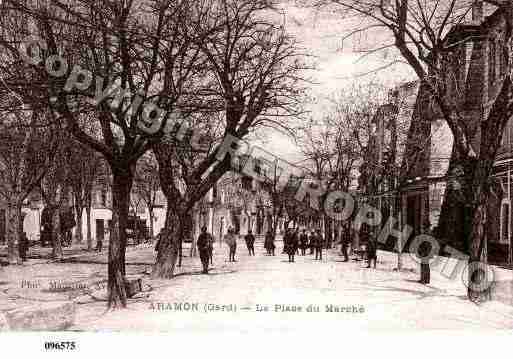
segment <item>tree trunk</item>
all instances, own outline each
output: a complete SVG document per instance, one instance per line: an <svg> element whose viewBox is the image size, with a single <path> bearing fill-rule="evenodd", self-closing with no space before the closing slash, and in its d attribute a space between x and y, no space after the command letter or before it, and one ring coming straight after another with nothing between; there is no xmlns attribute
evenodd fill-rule
<svg viewBox="0 0 513 359"><path fill-rule="evenodd" d="M201 222L201 215L200 211L196 208L195 208L194 212L196 212L196 218L193 222L193 227L191 232L192 238L191 245L189 253L189 256L192 258L197 256L197 239L201 230L202 223Z"/></svg>
<svg viewBox="0 0 513 359"><path fill-rule="evenodd" d="M180 267L182 266L183 252L183 240L184 239L180 238L179 250L178 259L178 267Z"/></svg>
<svg viewBox="0 0 513 359"><path fill-rule="evenodd" d="M482 266L481 268L485 268L487 261L483 250L485 245L484 241L486 224L487 223L486 212L486 206L489 195L484 191L478 191L478 203L474 211L472 219L470 239L469 258L469 268L476 268L477 265ZM479 269L475 270L469 270L468 276L469 286L468 284L467 294L469 299L474 302L482 302L488 300L490 295L489 291L490 287L489 279L486 271Z"/></svg>
<svg viewBox="0 0 513 359"><path fill-rule="evenodd" d="M126 233L128 218L130 198L130 193L133 180L133 172L130 170L116 168L112 168L113 178L113 183L112 188L113 194L112 199L113 210L110 231L108 262L108 307L112 309L126 307L127 299L125 285L125 267Z"/></svg>
<svg viewBox="0 0 513 359"><path fill-rule="evenodd" d="M172 278L179 253L179 249L181 245L181 237L184 230L184 224L180 211L175 211L171 209L170 205L167 210L165 227L161 233L161 237L156 261L153 268L152 274L152 278Z"/></svg>
<svg viewBox="0 0 513 359"><path fill-rule="evenodd" d="M91 251L93 248L92 234L91 227L91 203L89 202L86 206L86 217L87 237L87 247L88 251Z"/></svg>
<svg viewBox="0 0 513 359"><path fill-rule="evenodd" d="M326 218L328 217L325 215L323 215L324 219L324 223L325 241L325 245L327 249L331 249L332 247L332 234L333 236L332 227L332 223L330 218Z"/></svg>
<svg viewBox="0 0 513 359"><path fill-rule="evenodd" d="M22 227L22 217L21 204L17 200L7 204L7 233L8 255L8 261L10 265L16 265L22 263L19 253L20 234L19 228Z"/></svg>
<svg viewBox="0 0 513 359"><path fill-rule="evenodd" d="M82 226L83 225L82 220L83 208L83 204L78 201L75 198L75 207L76 221L75 242L78 243L82 243L83 239Z"/></svg>
<svg viewBox="0 0 513 359"><path fill-rule="evenodd" d="M62 242L61 227L60 214L59 207L54 204L50 207L52 210L52 232L51 236L52 240L52 259L63 259Z"/></svg>
<svg viewBox="0 0 513 359"><path fill-rule="evenodd" d="M154 214L153 209L154 208L150 207L148 209L150 223L149 227L151 240L152 239L153 241L154 235Z"/></svg>

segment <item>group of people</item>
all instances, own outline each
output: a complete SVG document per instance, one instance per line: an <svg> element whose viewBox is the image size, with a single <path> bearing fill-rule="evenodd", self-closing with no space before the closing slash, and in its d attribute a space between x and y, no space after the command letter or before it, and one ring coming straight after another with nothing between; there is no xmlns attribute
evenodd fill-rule
<svg viewBox="0 0 513 359"><path fill-rule="evenodd" d="M375 241L371 236L371 232L367 224L363 223L361 226L359 232L359 242L365 245L365 251L360 251L361 253L365 253L367 258L368 264L367 268L370 268L373 262L373 268L376 268L377 258L377 245ZM347 262L348 260L348 249L352 242L353 233L348 223L342 228L341 235L341 239L340 239L342 255L344 256L344 261Z"/></svg>
<svg viewBox="0 0 513 359"><path fill-rule="evenodd" d="M315 253L315 260L322 260L323 250L327 242L319 229L308 231L304 228L300 234L299 228L286 230L283 239L283 252L288 255L289 262L295 262L295 254L305 256L309 248L311 256ZM212 264L214 239L212 235L207 232L207 228L203 227L197 241L197 245L199 252L203 268L203 273L208 273L209 264ZM377 248L374 241L371 236L368 226L363 225L359 232L360 242L365 244L368 263L367 268L370 268L372 263L376 269L377 255ZM237 236L234 229L230 227L224 237L224 242L228 245L229 251L229 262L236 262L235 258L237 246ZM348 250L352 240L352 234L349 226L343 228L340 240L342 254L346 263L349 260L348 255ZM275 244L274 235L270 229L265 235L264 246L268 255L275 256ZM254 247L255 237L250 229L244 238L250 257L255 255Z"/></svg>
<svg viewBox="0 0 513 359"><path fill-rule="evenodd" d="M310 254L314 254L315 250L315 260L322 260L322 251L325 244L325 240L321 233L320 229L310 231L310 235L305 228L302 232L303 233L299 234L299 229L287 229L283 239L284 243L283 252L288 254L289 258L289 262L294 262L294 256L297 254L306 255L307 249L310 249Z"/></svg>
<svg viewBox="0 0 513 359"><path fill-rule="evenodd" d="M213 249L214 239L212 235L207 232L207 228L205 226L201 228L201 233L198 238L197 243L198 250L200 255L200 259L203 267L203 273L206 274L208 273L209 264L213 264ZM228 245L229 251L229 262L236 262L235 258L237 246L237 237L233 228L229 228L224 238L225 243ZM250 256L254 256L254 246L255 238L250 229L245 237L246 243Z"/></svg>

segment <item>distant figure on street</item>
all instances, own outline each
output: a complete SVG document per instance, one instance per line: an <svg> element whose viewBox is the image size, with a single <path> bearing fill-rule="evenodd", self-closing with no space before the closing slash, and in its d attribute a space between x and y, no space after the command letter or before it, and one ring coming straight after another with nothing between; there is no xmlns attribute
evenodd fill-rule
<svg viewBox="0 0 513 359"><path fill-rule="evenodd" d="M298 245L298 238L296 234L293 230L288 230L284 238L286 253L287 253L289 258L289 262L294 262L294 258Z"/></svg>
<svg viewBox="0 0 513 359"><path fill-rule="evenodd" d="M371 268L371 264L373 261L374 265L374 269L376 268L377 256L377 250L375 241L371 238L371 234L368 225L364 223L361 228L360 231L360 240L365 243L366 247L366 253L368 264L369 265L365 268Z"/></svg>
<svg viewBox="0 0 513 359"><path fill-rule="evenodd" d="M98 237L97 240L96 251L100 252L102 251L103 243L103 239L100 237Z"/></svg>
<svg viewBox="0 0 513 359"><path fill-rule="evenodd" d="M309 241L310 255L312 255L314 254L316 238L316 235L314 230L312 230L309 237Z"/></svg>
<svg viewBox="0 0 513 359"><path fill-rule="evenodd" d="M275 255L275 249L274 238L273 234L271 230L268 230L265 236L264 245L268 255Z"/></svg>
<svg viewBox="0 0 513 359"><path fill-rule="evenodd" d="M315 235L315 243L314 241L315 249L315 259L322 260L322 252L324 241L322 234L320 229L317 229L317 233Z"/></svg>
<svg viewBox="0 0 513 359"><path fill-rule="evenodd" d="M247 246L248 251L250 256L254 256L255 255L254 250L254 246L255 238L252 233L251 228L250 230L249 228L248 233L244 238Z"/></svg>
<svg viewBox="0 0 513 359"><path fill-rule="evenodd" d="M237 242L236 241L236 236L233 229L229 228L227 233L224 238L229 248L229 262L235 262L236 246Z"/></svg>
<svg viewBox="0 0 513 359"><path fill-rule="evenodd" d="M282 249L282 254L288 253L286 251L286 242L287 238L286 237L290 235L289 229L287 228L286 228L283 234L283 238L282 240L283 244Z"/></svg>
<svg viewBox="0 0 513 359"><path fill-rule="evenodd" d="M207 226L202 226L201 233L198 238L197 243L197 247L199 252L200 258L203 268L202 274L208 274L208 270L209 262L211 259L211 238L212 238L211 234L207 232Z"/></svg>
<svg viewBox="0 0 513 359"><path fill-rule="evenodd" d="M307 247L308 247L308 236L306 232L306 229L303 229L301 236L300 234L299 243L300 247L302 256L305 256Z"/></svg>
<svg viewBox="0 0 513 359"><path fill-rule="evenodd" d="M295 247L296 249L295 254L300 255L299 236L300 236L299 232L299 228L295 228L297 229L293 230L293 235L295 238L294 240L296 244Z"/></svg>
<svg viewBox="0 0 513 359"><path fill-rule="evenodd" d="M420 263L421 269L420 274L420 278L419 282L422 284L430 284L430 262L434 256L430 242L424 241L419 247L417 251L418 252L418 256L422 262Z"/></svg>

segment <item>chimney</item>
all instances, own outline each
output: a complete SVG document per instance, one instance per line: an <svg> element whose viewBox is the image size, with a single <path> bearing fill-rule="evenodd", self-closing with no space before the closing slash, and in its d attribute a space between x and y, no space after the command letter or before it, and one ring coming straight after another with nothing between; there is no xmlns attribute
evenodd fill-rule
<svg viewBox="0 0 513 359"><path fill-rule="evenodd" d="M481 0L474 0L472 6L472 21L475 23L481 23L483 20L483 1Z"/></svg>

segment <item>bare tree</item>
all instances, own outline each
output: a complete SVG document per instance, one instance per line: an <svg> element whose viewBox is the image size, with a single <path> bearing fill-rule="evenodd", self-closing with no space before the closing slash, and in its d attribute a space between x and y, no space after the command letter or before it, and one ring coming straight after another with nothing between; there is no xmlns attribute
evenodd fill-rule
<svg viewBox="0 0 513 359"><path fill-rule="evenodd" d="M326 106L327 110L317 118L312 118L301 127L299 134L299 141L304 158L303 164L305 168L306 177L316 183L319 188L320 194L316 209L323 218L328 247L332 246L331 241L334 231L339 231L341 223L336 223L325 211L325 203L328 193L337 190L348 192L357 167L361 171L360 180L369 181L368 170L376 171L376 167L369 166L372 162L364 160L364 155L372 135L372 121L379 106L381 98L379 94L382 90L380 86L370 84L363 86L353 86L342 92L328 98L330 106Z"/></svg>
<svg viewBox="0 0 513 359"><path fill-rule="evenodd" d="M51 165L56 149L56 142L53 136L54 132L49 130L49 125L44 116L36 112L25 111L10 101L2 101L3 107L0 117L0 195L7 204L7 226L8 260L10 264L20 264L18 247L21 236L20 231L23 227L22 218L22 207L25 200L33 190L37 188L41 180Z"/></svg>
<svg viewBox="0 0 513 359"><path fill-rule="evenodd" d="M10 61L23 69L23 73L33 76L32 81L27 81L26 76L11 76L7 82L32 107L49 107L66 126L68 131L79 141L100 153L109 165L113 179L113 214L110 241L108 275L108 307L126 307L125 264L126 230L130 196L136 163L139 157L163 136L169 120L193 78L199 50L191 51L188 30L183 24L189 17L190 1L125 1L121 2L81 1L64 2L57 0L45 2L13 1L7 0L0 5L3 16L0 45ZM31 58L30 65L23 61L26 39L28 35L37 36L40 40L33 48L39 48L38 57L32 52L27 55ZM89 131L83 124L84 117L94 120L101 132L100 136ZM67 67L60 61L54 61L58 55L65 60ZM23 19L17 22L12 19Z"/></svg>
<svg viewBox="0 0 513 359"><path fill-rule="evenodd" d="M220 141L210 142L203 153L169 142L156 144L154 149L159 165L162 189L167 198L168 210L166 221L166 234L153 271L155 277L172 277L181 240L184 234L183 221L189 214L195 203L201 199L223 174L230 170L233 158L230 153L220 156L224 144L231 143L233 138L239 139L246 138L252 130L263 127L288 128L286 119L301 114L300 100L302 93L302 83L301 72L305 67L294 40L285 32L284 27L264 18L271 5L268 1L202 0L194 3L194 14L191 23L199 34L193 41L205 59L206 74L198 92L211 109L203 118L196 116L192 124L195 132ZM210 120L215 125L207 125ZM218 114L212 114L214 109Z"/></svg>
<svg viewBox="0 0 513 359"><path fill-rule="evenodd" d="M102 170L104 163L100 155L87 146L75 140L70 149L69 164L70 168L69 177L75 210L77 228L75 238L76 242L81 243L83 239L83 211L86 210L86 224L87 230L86 239L88 251L93 249L91 230L91 223L90 219L92 202L91 204L92 193L96 179L102 174Z"/></svg>

